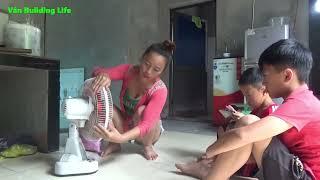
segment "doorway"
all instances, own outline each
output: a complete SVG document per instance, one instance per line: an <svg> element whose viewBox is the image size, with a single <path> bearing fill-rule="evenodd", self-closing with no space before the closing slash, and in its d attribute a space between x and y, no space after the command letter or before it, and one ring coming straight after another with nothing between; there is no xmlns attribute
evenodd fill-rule
<svg viewBox="0 0 320 180"><path fill-rule="evenodd" d="M211 110L211 102L209 97L212 91L210 80L210 76L208 52L208 35L215 37L215 26L211 23L215 23L215 8L214 1L210 1L204 3L172 9L170 11L171 39L175 42L177 47L173 57L173 62L170 68L169 105L169 117L174 119L185 118L200 120L207 120L212 119L209 117ZM211 47L211 56L216 51ZM208 26L209 19L210 21L210 25Z"/></svg>

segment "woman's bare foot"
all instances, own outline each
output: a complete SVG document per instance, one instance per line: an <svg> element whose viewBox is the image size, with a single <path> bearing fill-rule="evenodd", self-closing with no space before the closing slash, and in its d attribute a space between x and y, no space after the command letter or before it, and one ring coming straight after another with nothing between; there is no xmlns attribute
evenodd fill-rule
<svg viewBox="0 0 320 180"><path fill-rule="evenodd" d="M102 149L101 156L104 157L105 157L110 154L114 152L117 152L121 150L121 148L120 144L114 143L109 143L103 151Z"/></svg>
<svg viewBox="0 0 320 180"><path fill-rule="evenodd" d="M146 159L149 160L156 160L158 156L158 155L154 150L152 145L150 146L144 146L144 154Z"/></svg>
<svg viewBox="0 0 320 180"><path fill-rule="evenodd" d="M175 165L177 169L179 169L183 174L191 176L197 178L202 179L208 175L210 166L210 162L206 160L201 160L203 161L195 161L184 164L177 164Z"/></svg>

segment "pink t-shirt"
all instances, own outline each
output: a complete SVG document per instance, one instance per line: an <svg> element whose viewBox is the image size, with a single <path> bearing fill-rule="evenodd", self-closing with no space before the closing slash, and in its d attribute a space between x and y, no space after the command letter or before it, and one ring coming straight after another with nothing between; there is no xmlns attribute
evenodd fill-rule
<svg viewBox="0 0 320 180"><path fill-rule="evenodd" d="M270 115L281 119L294 126L294 127L279 135L279 137L284 145L288 148L291 153L299 157L303 163L306 170L312 175L314 179L320 179L320 101L314 96L312 91L309 90L307 85L303 85L290 94L278 108L275 112Z"/></svg>
<svg viewBox="0 0 320 180"><path fill-rule="evenodd" d="M138 127L140 130L140 136L142 137L148 133L160 119L160 115L165 104L167 97L167 89L165 85L161 79L158 79L146 92L140 99L135 108L135 112L140 106L146 106L142 115L142 119L138 122ZM127 64L123 64L121 65L109 68L98 67L93 70L93 76L96 76L102 73L108 74L111 80L122 80L122 86L120 94L120 105L121 111L125 113L125 110L123 102L123 97L128 87L128 82L137 74L136 70L133 65ZM132 117L127 117L125 124L127 124L132 121Z"/></svg>

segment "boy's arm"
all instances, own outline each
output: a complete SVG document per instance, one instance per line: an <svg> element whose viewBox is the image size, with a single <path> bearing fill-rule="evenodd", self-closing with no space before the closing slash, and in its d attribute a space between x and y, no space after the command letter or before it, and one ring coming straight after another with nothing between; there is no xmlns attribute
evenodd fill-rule
<svg viewBox="0 0 320 180"><path fill-rule="evenodd" d="M233 150L248 144L270 138L277 135L282 133L293 127L292 125L279 118L272 116L268 116L264 118L249 125L239 128L231 130L223 134L216 142L209 146L206 152L206 157L209 158L222 153Z"/></svg>

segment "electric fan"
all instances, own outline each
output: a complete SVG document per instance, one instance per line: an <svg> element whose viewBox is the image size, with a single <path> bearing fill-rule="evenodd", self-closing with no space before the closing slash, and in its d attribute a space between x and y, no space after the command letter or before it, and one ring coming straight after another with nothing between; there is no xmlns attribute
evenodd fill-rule
<svg viewBox="0 0 320 180"><path fill-rule="evenodd" d="M71 121L69 128L69 136L67 140L65 151L61 158L55 165L55 174L59 176L75 175L95 173L98 169L98 163L96 160L88 159L87 154L86 156L85 148L79 136L78 126L81 128L81 136L87 139L95 141L100 141L101 139L95 135L94 130L94 126L99 124L107 128L109 121L113 120L112 119L113 107L112 97L109 88L102 88L101 90L94 94L91 88L91 84L94 79L92 78L84 82L83 90L81 98L68 98L64 100L63 105L63 111L66 118Z"/></svg>

